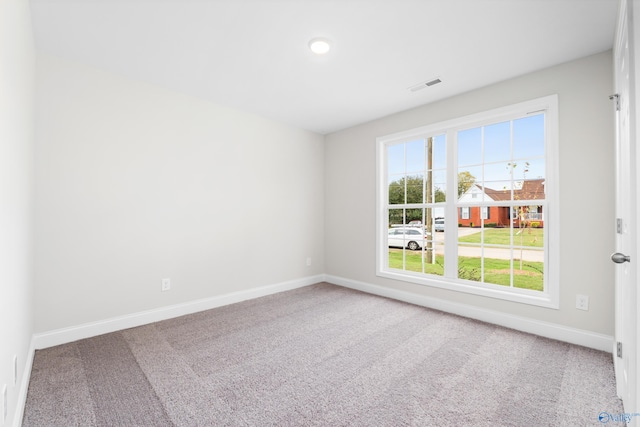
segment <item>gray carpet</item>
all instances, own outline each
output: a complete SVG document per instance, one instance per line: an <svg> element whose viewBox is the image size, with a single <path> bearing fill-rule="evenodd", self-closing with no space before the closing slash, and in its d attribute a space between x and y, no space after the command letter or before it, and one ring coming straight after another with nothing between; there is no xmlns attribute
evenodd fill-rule
<svg viewBox="0 0 640 427"><path fill-rule="evenodd" d="M621 402L616 398L612 355L323 283L203 312L37 351L35 356L24 417L23 426L485 426L597 426L599 412L623 413Z"/></svg>

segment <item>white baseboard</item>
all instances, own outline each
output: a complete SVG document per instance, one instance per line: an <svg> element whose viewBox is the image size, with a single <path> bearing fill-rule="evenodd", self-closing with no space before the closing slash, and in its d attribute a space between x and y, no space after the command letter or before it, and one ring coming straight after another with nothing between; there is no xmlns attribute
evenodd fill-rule
<svg viewBox="0 0 640 427"><path fill-rule="evenodd" d="M33 343L35 349L42 349L116 331L177 317L269 295L310 285L324 281L325 275L317 275L289 281L226 294L218 296L131 314L56 330L34 334Z"/></svg>
<svg viewBox="0 0 640 427"><path fill-rule="evenodd" d="M33 335L22 378L14 420L14 427L20 427L22 423L35 350L45 348L99 335L155 322L273 294L306 286L321 282L325 282L438 310L554 339L611 353L614 346L614 338L610 336L486 309L474 306L444 300L330 275L318 275L280 283L165 307L71 327L46 332Z"/></svg>
<svg viewBox="0 0 640 427"><path fill-rule="evenodd" d="M33 336L30 343L30 347L27 354L24 368L20 384L17 398L17 402L13 419L13 427L22 427L24 411L26 405L27 395L35 352L35 340Z"/></svg>
<svg viewBox="0 0 640 427"><path fill-rule="evenodd" d="M14 420L15 427L22 425L22 416L25 406L35 350L45 348L99 335L198 312L239 302L298 288L321 282L325 282L438 310L478 320L537 335L603 351L610 353L614 345L614 337L592 332L469 305L426 296L330 275L318 275L280 283L165 307L71 327L35 334L32 339L22 378Z"/></svg>
<svg viewBox="0 0 640 427"><path fill-rule="evenodd" d="M533 319L509 314L474 306L421 295L330 275L325 275L325 281L337 285L422 306L494 324L529 333L603 351L610 353L615 339L611 336Z"/></svg>

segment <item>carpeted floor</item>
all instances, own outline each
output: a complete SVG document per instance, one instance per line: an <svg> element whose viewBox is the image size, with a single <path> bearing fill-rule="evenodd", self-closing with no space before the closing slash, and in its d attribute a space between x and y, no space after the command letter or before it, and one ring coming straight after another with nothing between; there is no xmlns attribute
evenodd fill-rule
<svg viewBox="0 0 640 427"><path fill-rule="evenodd" d="M611 354L559 342L327 284L320 284L38 351L35 355L23 426L452 426L597 426L599 412L623 413L622 404L615 394L615 382Z"/></svg>

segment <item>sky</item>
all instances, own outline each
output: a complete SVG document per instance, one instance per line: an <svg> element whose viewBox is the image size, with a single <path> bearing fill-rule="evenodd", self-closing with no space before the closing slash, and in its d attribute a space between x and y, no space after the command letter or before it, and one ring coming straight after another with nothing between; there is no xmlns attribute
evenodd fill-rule
<svg viewBox="0 0 640 427"><path fill-rule="evenodd" d="M457 172L469 171L476 179L476 183L497 190L511 187L511 180L518 181L545 177L544 140L544 112L509 121L457 131ZM426 169L425 154L425 138L418 138L409 142L388 146L387 160L389 183L406 176L414 176L424 174ZM435 186L444 189L446 185L446 135L433 136L433 180Z"/></svg>

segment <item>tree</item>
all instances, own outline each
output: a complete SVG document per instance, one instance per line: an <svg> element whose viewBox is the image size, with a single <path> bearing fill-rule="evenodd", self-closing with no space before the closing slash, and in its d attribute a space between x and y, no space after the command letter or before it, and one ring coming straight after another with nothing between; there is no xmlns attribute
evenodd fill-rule
<svg viewBox="0 0 640 427"><path fill-rule="evenodd" d="M395 204L414 203L422 203L423 195L423 180L422 176L408 176L392 182L389 185L389 204L391 205ZM405 198L405 185L406 187L406 201Z"/></svg>
<svg viewBox="0 0 640 427"><path fill-rule="evenodd" d="M530 206L517 206L516 210L518 221L518 232L516 232L516 236L520 235L520 258L519 263L521 272L523 269L523 246L524 230L528 229L529 234L531 234L531 222L528 214L530 210ZM530 162L526 162L522 173L523 177L523 187L526 180L526 175L529 171ZM507 169L511 169L513 175L518 164L511 162L507 163ZM519 195L514 195L514 200L518 200L520 199ZM534 243L538 238L534 237Z"/></svg>
<svg viewBox="0 0 640 427"><path fill-rule="evenodd" d="M468 171L463 171L458 173L458 197L462 196L465 192L475 184L475 177Z"/></svg>
<svg viewBox="0 0 640 427"><path fill-rule="evenodd" d="M422 176L411 176L391 182L389 185L389 205L405 203L405 182L406 184L407 198L406 203L422 203L423 180ZM445 192L440 187L435 187L433 191L434 197L434 202L445 202L446 200Z"/></svg>
<svg viewBox="0 0 640 427"><path fill-rule="evenodd" d="M423 177L419 176L408 176L389 183L389 202L390 206L399 205L407 203L423 203ZM407 209L404 218L401 210L390 210L389 224L398 224L407 223L413 220L423 220L421 209ZM406 189L406 201L405 198L405 187Z"/></svg>

